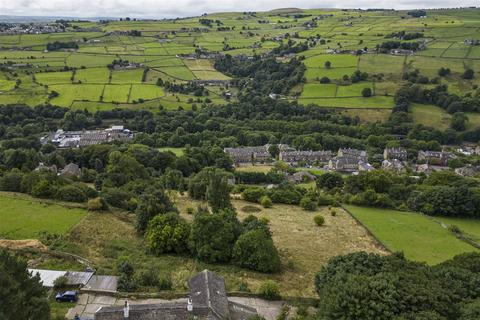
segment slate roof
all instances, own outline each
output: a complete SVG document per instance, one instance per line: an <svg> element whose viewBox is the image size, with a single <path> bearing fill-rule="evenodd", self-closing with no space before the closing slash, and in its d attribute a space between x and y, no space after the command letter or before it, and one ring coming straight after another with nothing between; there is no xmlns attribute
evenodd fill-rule
<svg viewBox="0 0 480 320"><path fill-rule="evenodd" d="M192 300L194 309L198 306L205 306L209 308L214 315L220 319L228 318L229 312L227 295L226 294L225 284L223 279L212 272L207 270L206 269L189 280L190 296Z"/></svg>
<svg viewBox="0 0 480 320"><path fill-rule="evenodd" d="M180 301L155 304L129 305L128 311L129 315L128 320L184 320L193 315L196 319L209 320L243 320L248 319L257 314L257 309L237 303L228 301L224 279L208 270L204 270L189 280L190 296L192 304L192 311L188 311L186 302ZM110 307L101 307L95 314L95 320L124 320L124 307L120 306L112 306Z"/></svg>

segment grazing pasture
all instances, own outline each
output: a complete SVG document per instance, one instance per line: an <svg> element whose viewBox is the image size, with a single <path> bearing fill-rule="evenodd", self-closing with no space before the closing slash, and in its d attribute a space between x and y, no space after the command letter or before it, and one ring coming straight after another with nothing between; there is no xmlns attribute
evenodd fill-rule
<svg viewBox="0 0 480 320"><path fill-rule="evenodd" d="M0 238L16 240L21 239L31 239L38 238L40 233L44 232L61 235L67 233L72 227L83 219L88 213L86 210L77 208L68 208L57 204L45 203L35 199L24 196L17 196L13 194L0 193Z"/></svg>
<svg viewBox="0 0 480 320"><path fill-rule="evenodd" d="M359 207L349 205L344 207L369 230L387 248L392 251L402 251L407 258L417 261L424 262L432 265L449 259L458 254L466 252L479 251L476 248L458 239L448 230L442 226L432 218L416 213L391 210L386 209Z"/></svg>

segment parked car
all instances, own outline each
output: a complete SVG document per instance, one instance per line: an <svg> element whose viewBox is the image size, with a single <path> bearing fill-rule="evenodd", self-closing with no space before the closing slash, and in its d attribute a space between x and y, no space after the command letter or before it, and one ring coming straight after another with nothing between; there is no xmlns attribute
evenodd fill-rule
<svg viewBox="0 0 480 320"><path fill-rule="evenodd" d="M74 291L66 291L62 293L58 293L55 298L57 302L76 302L77 300L77 293Z"/></svg>

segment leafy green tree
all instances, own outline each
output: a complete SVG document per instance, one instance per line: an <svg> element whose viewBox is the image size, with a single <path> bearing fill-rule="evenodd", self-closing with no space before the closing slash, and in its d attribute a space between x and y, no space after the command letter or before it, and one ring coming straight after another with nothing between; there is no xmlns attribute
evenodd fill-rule
<svg viewBox="0 0 480 320"><path fill-rule="evenodd" d="M277 249L276 249L270 236L260 229L255 229L242 234L237 240L233 249L233 260L238 266L262 272L274 272L279 270L280 266L280 260Z"/></svg>
<svg viewBox="0 0 480 320"><path fill-rule="evenodd" d="M367 87L366 89L365 87L362 91L362 96L365 97L371 97L373 93L372 92L371 88Z"/></svg>
<svg viewBox="0 0 480 320"><path fill-rule="evenodd" d="M149 250L153 253L159 255L165 253L177 253L177 254L186 252L188 248L188 240L190 232L190 227L186 221L178 215L178 213L174 212L155 216L149 223L145 236Z"/></svg>
<svg viewBox="0 0 480 320"><path fill-rule="evenodd" d="M226 175L220 170L215 170L210 173L208 185L206 193L207 200L214 213L222 209L228 209L233 207L230 200L230 187L228 183Z"/></svg>
<svg viewBox="0 0 480 320"><path fill-rule="evenodd" d="M333 172L328 172L323 174L318 177L316 183L319 188L323 188L327 190L330 190L336 188L342 188L344 184L344 181L341 175L337 173Z"/></svg>
<svg viewBox="0 0 480 320"><path fill-rule="evenodd" d="M27 269L27 263L3 250L0 250L0 319L10 319L27 320L31 319L46 320L50 320L50 309L45 288L41 284L39 275L35 275L31 277Z"/></svg>
<svg viewBox="0 0 480 320"><path fill-rule="evenodd" d="M469 68L467 69L466 69L462 76L463 79L470 80L474 78L474 70L473 70Z"/></svg>
<svg viewBox="0 0 480 320"><path fill-rule="evenodd" d="M136 211L136 228L138 233L142 234L144 233L151 219L157 215L162 214L169 212L176 211L173 204L168 196L163 189L157 189L152 192L148 192L143 194L139 199L138 204Z"/></svg>
<svg viewBox="0 0 480 320"><path fill-rule="evenodd" d="M192 251L199 259L209 263L222 262L227 262L231 259L233 247L237 239L241 232L241 225L233 211L227 210L212 214L207 212L201 211L196 214L191 228L190 239L190 247Z"/></svg>

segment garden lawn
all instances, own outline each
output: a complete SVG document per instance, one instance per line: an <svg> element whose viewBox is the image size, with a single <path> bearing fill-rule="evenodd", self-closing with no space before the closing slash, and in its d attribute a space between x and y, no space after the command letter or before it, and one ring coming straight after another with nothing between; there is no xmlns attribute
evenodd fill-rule
<svg viewBox="0 0 480 320"><path fill-rule="evenodd" d="M4 238L16 240L37 238L40 232L45 232L57 234L64 234L84 217L89 213L86 210L77 208L69 208L58 205L39 202L38 200L18 197L11 195L0 194L0 238Z"/></svg>
<svg viewBox="0 0 480 320"><path fill-rule="evenodd" d="M466 252L479 251L472 246L456 238L452 233L430 218L421 214L384 209L352 206L349 205L344 207L367 228L380 241L391 251L403 251L405 255L408 259L427 263L433 265L449 259L458 254Z"/></svg>

